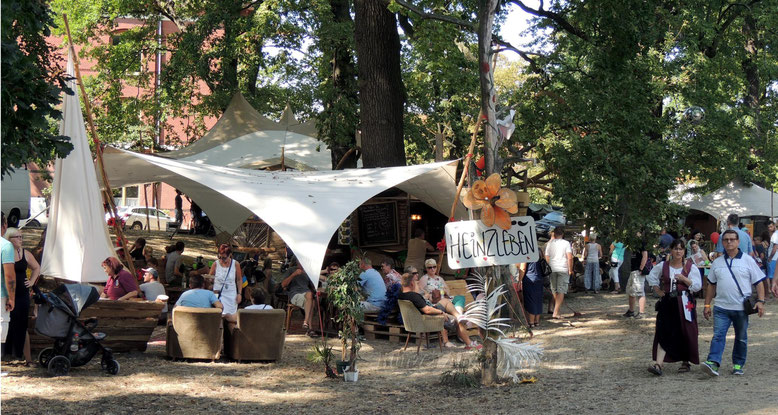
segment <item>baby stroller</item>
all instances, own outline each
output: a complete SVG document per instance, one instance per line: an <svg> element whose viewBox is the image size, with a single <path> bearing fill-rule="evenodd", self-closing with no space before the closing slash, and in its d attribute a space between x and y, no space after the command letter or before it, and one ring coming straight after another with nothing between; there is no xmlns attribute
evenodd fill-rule
<svg viewBox="0 0 778 415"><path fill-rule="evenodd" d="M119 363L114 359L111 349L103 346L99 343L106 337L104 333L91 332L97 325L97 319L88 319L85 324L77 320L81 311L99 300L99 295L96 288L87 285L77 284L63 284L50 293L42 293L37 286L33 287L35 292L34 301L40 305L34 329L40 334L54 339L54 345L41 351L37 357L42 367L48 368L49 373L54 376L60 376L67 375L71 367L76 367L85 365L93 358L98 351L102 352L101 368L112 375L118 374L120 367Z"/></svg>

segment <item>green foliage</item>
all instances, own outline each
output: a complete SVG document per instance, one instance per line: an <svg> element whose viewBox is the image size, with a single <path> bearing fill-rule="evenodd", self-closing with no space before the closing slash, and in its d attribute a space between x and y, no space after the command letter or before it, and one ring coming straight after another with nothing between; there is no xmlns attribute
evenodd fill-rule
<svg viewBox="0 0 778 415"><path fill-rule="evenodd" d="M469 388L480 387L480 372L476 369L472 369L473 362L467 359L458 359L453 364L453 369L443 372L440 377L439 383L444 386L463 388Z"/></svg>
<svg viewBox="0 0 778 415"><path fill-rule="evenodd" d="M326 342L318 342L313 345L306 358L313 363L319 363L324 364L326 377L331 378L337 377L331 367L333 357L332 346L327 346Z"/></svg>
<svg viewBox="0 0 778 415"><path fill-rule="evenodd" d="M359 287L359 276L362 271L359 266L360 260L354 259L345 264L339 271L329 277L327 281L327 299L337 311L335 321L341 325L340 336L342 340L344 355L347 347L347 341L350 341L349 365L354 369L357 356L357 352L361 344L358 337L358 327L364 319L364 315L361 305L361 297Z"/></svg>
<svg viewBox="0 0 778 415"><path fill-rule="evenodd" d="M713 189L737 177L769 184L776 170L774 91L768 87L778 79L774 52L766 45L775 45L775 34L769 32L767 22L775 22L776 1L762 2L750 8L728 7L718 3L637 1L600 1L595 8L580 0L547 7L580 31L581 36L543 19L535 20L534 33L550 52L536 60L537 65L510 99L518 108L517 134L523 137L541 137L538 153L555 175L552 199L564 205L568 217L579 218L603 235L637 245L637 231L654 233L662 226L674 223L684 210L668 202L668 191L681 181L694 179ZM747 56L743 26L749 14L756 20L758 54ZM749 78L746 68L755 60L759 76L758 105L747 105ZM680 116L684 109L696 104L705 108L706 118L699 124L688 123ZM722 28L716 17L736 12L731 26ZM717 43L719 52L711 57L705 50Z"/></svg>
<svg viewBox="0 0 778 415"><path fill-rule="evenodd" d="M1 90L2 122L2 175L31 161L43 165L58 157L65 157L73 148L68 138L50 130L50 120L61 120L61 113L58 108L63 90L72 93L65 84L65 76L60 68L62 63L45 40L50 35L53 24L52 14L45 0L9 0L2 2L2 84Z"/></svg>

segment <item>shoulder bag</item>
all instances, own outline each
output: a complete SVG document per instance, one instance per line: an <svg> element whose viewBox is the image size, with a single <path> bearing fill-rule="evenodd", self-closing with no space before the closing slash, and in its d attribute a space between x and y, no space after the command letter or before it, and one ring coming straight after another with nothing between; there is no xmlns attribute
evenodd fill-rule
<svg viewBox="0 0 778 415"><path fill-rule="evenodd" d="M758 311L756 307L757 299L753 295L746 297L742 291L736 278L731 268L731 262L727 262L725 257L725 263L740 293L743 298L743 305L746 315L756 314ZM734 261L734 257L733 259L730 261Z"/></svg>

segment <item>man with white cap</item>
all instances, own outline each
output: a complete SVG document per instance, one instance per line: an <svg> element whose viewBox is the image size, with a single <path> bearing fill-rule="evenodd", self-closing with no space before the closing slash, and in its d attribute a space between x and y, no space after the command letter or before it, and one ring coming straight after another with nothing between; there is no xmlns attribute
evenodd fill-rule
<svg viewBox="0 0 778 415"><path fill-rule="evenodd" d="M163 296L160 300L164 300L165 303L160 318L160 322L166 321L168 309L167 298L164 286L159 281L159 276L158 271L154 268L150 267L150 268L143 269L144 273L144 283L139 287L147 301L156 301L158 297Z"/></svg>

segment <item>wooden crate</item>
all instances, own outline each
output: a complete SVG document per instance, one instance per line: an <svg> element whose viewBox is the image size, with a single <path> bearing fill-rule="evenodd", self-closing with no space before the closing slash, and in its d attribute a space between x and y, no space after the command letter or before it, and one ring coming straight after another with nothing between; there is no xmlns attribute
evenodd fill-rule
<svg viewBox="0 0 778 415"><path fill-rule="evenodd" d="M78 319L83 323L90 318L96 318L98 322L95 331L105 333L107 337L100 343L116 352L124 352L134 350L145 351L151 335L158 323L159 316L164 305L162 303L146 301L123 301L101 300L84 310ZM54 340L48 337L37 334L34 329L35 321L31 310L29 324L30 343L33 353L53 345Z"/></svg>
<svg viewBox="0 0 778 415"><path fill-rule="evenodd" d="M405 343L408 334L403 325L396 322L387 321L386 325L379 324L376 320L370 319L366 319L362 326L364 331L365 338L368 340L387 340L396 343ZM411 333L411 342L415 344L416 340L419 336L415 333ZM436 333L430 333L430 339L436 341L438 334Z"/></svg>

